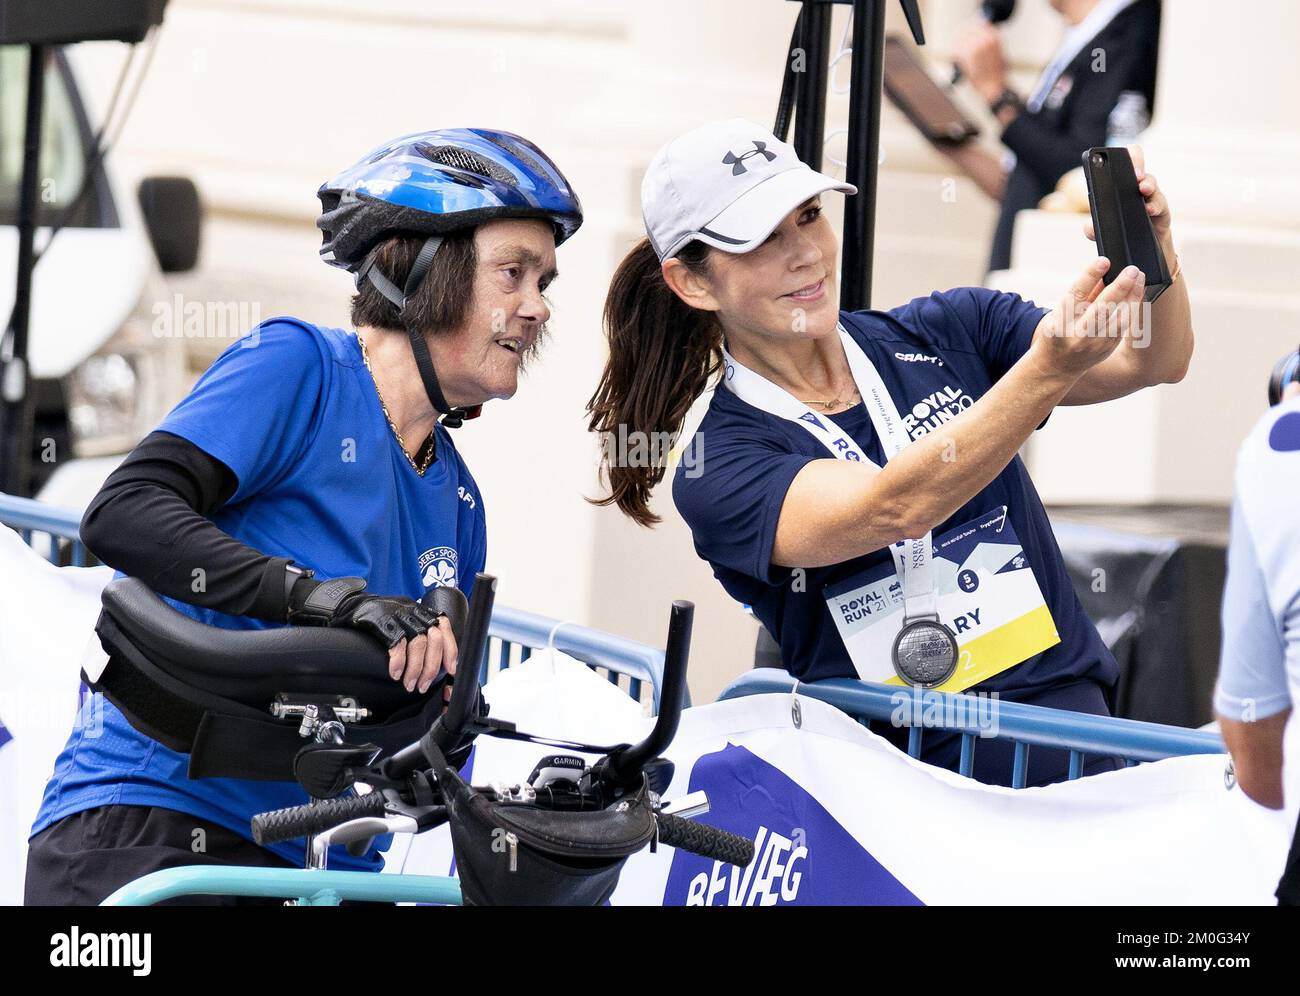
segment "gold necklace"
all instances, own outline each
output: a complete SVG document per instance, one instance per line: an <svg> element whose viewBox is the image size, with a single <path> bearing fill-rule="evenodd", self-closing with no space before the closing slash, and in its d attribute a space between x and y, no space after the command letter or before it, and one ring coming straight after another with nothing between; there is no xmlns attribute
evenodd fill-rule
<svg viewBox="0 0 1300 996"><path fill-rule="evenodd" d="M414 471L420 476L424 475L431 463L436 450L435 446L427 442L424 448L428 451L421 465L417 465L414 459L407 450L404 440L393 419L383 399L369 359L364 337L358 334L358 338L364 363L374 382L377 396L386 420L399 445L403 454Z"/></svg>
<svg viewBox="0 0 1300 996"><path fill-rule="evenodd" d="M842 401L838 398L834 398L823 401L815 400L801 402L807 405L816 405L828 410L832 408L837 408L842 404L847 405L851 405L856 399L861 398L859 392L855 389L850 397Z"/></svg>

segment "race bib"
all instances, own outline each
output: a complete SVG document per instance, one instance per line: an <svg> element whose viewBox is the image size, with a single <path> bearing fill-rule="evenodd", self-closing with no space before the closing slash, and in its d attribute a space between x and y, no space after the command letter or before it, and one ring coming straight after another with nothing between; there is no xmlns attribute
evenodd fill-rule
<svg viewBox="0 0 1300 996"><path fill-rule="evenodd" d="M933 538L933 566L940 619L954 632L960 652L956 672L937 689L957 693L1008 669L1060 642L1059 634L1022 547L1003 507ZM905 685L892 666L891 648L904 620L904 586L889 562L827 587L823 592L838 631L861 679L872 682Z"/></svg>

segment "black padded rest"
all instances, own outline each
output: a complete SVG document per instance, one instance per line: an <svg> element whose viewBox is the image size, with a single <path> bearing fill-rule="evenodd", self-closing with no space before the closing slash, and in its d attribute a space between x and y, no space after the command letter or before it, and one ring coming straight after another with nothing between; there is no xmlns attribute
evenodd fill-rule
<svg viewBox="0 0 1300 996"><path fill-rule="evenodd" d="M127 640L153 665L182 683L213 694L233 699L264 713L279 692L352 696L359 704L383 715L424 698L388 676L386 651L367 635L352 630L293 626L250 630L235 630L205 625L171 608L139 579L124 578L109 582L102 595L103 609Z"/></svg>

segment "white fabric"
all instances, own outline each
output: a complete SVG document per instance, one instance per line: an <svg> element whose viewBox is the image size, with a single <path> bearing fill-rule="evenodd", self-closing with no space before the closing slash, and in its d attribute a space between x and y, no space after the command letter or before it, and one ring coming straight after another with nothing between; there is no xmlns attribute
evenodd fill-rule
<svg viewBox="0 0 1300 996"><path fill-rule="evenodd" d="M756 866L748 876L709 864L666 895L676 851L643 852L629 860L613 900L615 905L698 902L799 903L828 877L855 873L824 826L793 825L818 807L924 904L1163 905L1271 904L1290 840L1300 785L1290 785L1286 812L1270 812L1225 786L1222 754L1175 758L1042 788L1019 790L990 787L913 760L832 707L799 696L800 728L792 722L792 695L766 695L688 708L668 756L677 766L667 799L683 795L698 782L697 760L725 749L742 748L798 785L817 805L795 807L788 798L769 797L759 785L749 792L746 807L752 825L764 828ZM642 736L652 722L625 708L611 716L607 683L579 667L555 685L512 669L496 681L493 713L526 729L590 740L632 740ZM547 748L480 737L471 778L476 784L523 779ZM444 828L416 837L406 872L446 875L452 854ZM808 854L794 857L786 844L803 836ZM701 875L723 886L712 897ZM870 901L870 887L864 881L859 901Z"/></svg>
<svg viewBox="0 0 1300 996"><path fill-rule="evenodd" d="M1300 398L1294 398L1270 409L1260 418L1240 448L1236 468L1231 541L1222 616L1224 637L1215 700L1216 711L1230 719L1249 721L1271 715L1291 706L1300 683L1300 448Z"/></svg>
<svg viewBox="0 0 1300 996"><path fill-rule="evenodd" d="M828 705L800 697L800 727L792 725L792 695L769 695L688 709L668 756L678 765L668 798L683 794L699 775L697 760L727 748L739 748L797 786L791 793L807 797L800 812L822 811L897 881L924 903L1180 904L1269 903L1283 864L1300 795L1296 763L1288 763L1287 811L1269 812L1223 786L1223 756L1175 758L1065 784L1020 791L988 787L914 761ZM0 748L0 902L20 902L27 830L76 708L78 665L98 611L98 597L108 569L52 569L5 529L0 532L0 716L14 737ZM494 713L532 731L597 742L628 741L642 736L651 720L607 682L565 657L544 652L497 677L488 687ZM797 902L842 869L823 831L804 840L785 812L792 798L749 793L746 813L764 826L759 862L746 878L722 869L678 881L667 901ZM673 871L674 851L662 846L657 854L643 853L629 861L614 903L661 903ZM476 750L473 782L522 779L549 749L482 737ZM417 837L406 871L445 875L451 858L445 829ZM953 827L961 827L964 857L953 862ZM1289 738L1288 757L1297 759L1296 737Z"/></svg>
<svg viewBox="0 0 1300 996"><path fill-rule="evenodd" d="M72 728L78 705L79 673L83 652L93 637L93 625L98 615L100 591L113 574L109 568L57 568L41 559L11 529L0 527L0 650L0 721L13 738L0 746L0 904L21 904L28 834L40 804L45 784Z"/></svg>

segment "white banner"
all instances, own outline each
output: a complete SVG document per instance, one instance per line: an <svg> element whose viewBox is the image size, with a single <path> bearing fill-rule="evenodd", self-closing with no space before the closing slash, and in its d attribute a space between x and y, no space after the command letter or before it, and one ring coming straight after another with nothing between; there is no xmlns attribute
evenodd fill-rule
<svg viewBox="0 0 1300 996"><path fill-rule="evenodd" d="M756 861L741 871L668 848L632 857L614 896L614 904L922 903L927 904L1272 904L1300 799L1300 785L1289 777L1286 812L1270 812L1224 786L1222 755L1175 758L1053 786L1020 791L991 787L915 762L828 705L800 696L797 727L791 695L766 695L688 709L669 754L677 769L668 798L703 788L713 807L703 820L756 840ZM55 758L65 741L76 711L79 663L98 611L98 592L111 574L106 570L53 569L7 529L0 531L0 742L0 903L20 903L27 833ZM487 686L494 713L534 733L607 744L640 738L651 723L621 692L574 660L542 651ZM484 737L475 749L472 781L521 781L549 749ZM446 828L393 844L388 870L446 875L452 863ZM1287 756L1298 757L1292 736Z"/></svg>
<svg viewBox="0 0 1300 996"><path fill-rule="evenodd" d="M40 558L10 528L0 526L0 904L21 904L28 834L59 752L67 741L78 708L80 661L99 611L100 592L113 573L107 568L57 568Z"/></svg>
<svg viewBox="0 0 1300 996"><path fill-rule="evenodd" d="M1273 904L1300 800L1300 786L1290 779L1286 812L1270 812L1225 786L1222 754L1174 758L1046 787L1020 790L988 786L915 761L831 706L800 695L796 727L792 695L763 695L688 708L668 755L677 768L667 799L704 789L713 807L701 820L755 840L756 860L743 871L668 848L630 858L613 899L614 905L957 904L1093 905ZM605 743L639 739L651 723L582 665L543 653L497 677L488 687L493 713L531 733ZM520 781L551 748L480 737L472 764L472 782ZM404 843L395 844L390 870L447 875L452 854L445 829L419 836L406 857Z"/></svg>

